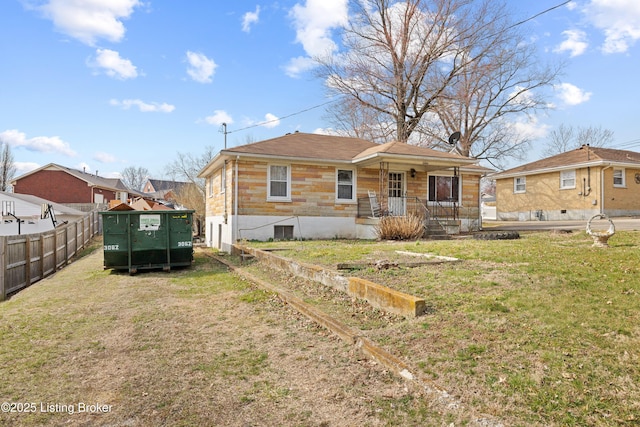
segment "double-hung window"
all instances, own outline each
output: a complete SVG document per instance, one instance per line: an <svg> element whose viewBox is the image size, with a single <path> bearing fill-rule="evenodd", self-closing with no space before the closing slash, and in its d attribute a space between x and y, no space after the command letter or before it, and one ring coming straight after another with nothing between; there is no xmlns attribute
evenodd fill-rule
<svg viewBox="0 0 640 427"><path fill-rule="evenodd" d="M560 174L560 189L574 189L576 186L576 172L575 170L572 170L568 171L561 171Z"/></svg>
<svg viewBox="0 0 640 427"><path fill-rule="evenodd" d="M428 180L429 186L428 197L428 201L433 202L459 202L459 177L455 176L438 176L430 175Z"/></svg>
<svg viewBox="0 0 640 427"><path fill-rule="evenodd" d="M525 193L526 191L526 177L518 177L514 178L514 193Z"/></svg>
<svg viewBox="0 0 640 427"><path fill-rule="evenodd" d="M355 174L354 170L344 169L338 169L336 172L336 200L340 202L351 202L355 200Z"/></svg>
<svg viewBox="0 0 640 427"><path fill-rule="evenodd" d="M290 187L291 179L290 170L290 166L286 165L269 165L268 170L268 191L267 200L272 201L291 201Z"/></svg>
<svg viewBox="0 0 640 427"><path fill-rule="evenodd" d="M613 183L614 187L625 187L625 173L624 169L614 169L613 172Z"/></svg>

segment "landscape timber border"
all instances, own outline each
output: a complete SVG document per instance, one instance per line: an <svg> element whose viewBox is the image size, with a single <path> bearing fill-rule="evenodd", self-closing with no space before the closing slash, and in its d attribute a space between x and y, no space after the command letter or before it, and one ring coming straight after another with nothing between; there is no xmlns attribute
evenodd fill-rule
<svg viewBox="0 0 640 427"><path fill-rule="evenodd" d="M239 267L232 264L224 258L213 253L205 252L206 256L210 257L227 267L230 271L235 273L264 290L275 293L285 303L314 322L337 336L342 340L355 348L368 358L380 364L394 374L402 378L430 398L437 405L443 407L448 411L457 412L465 410L464 404L432 381L425 378L399 358L381 347L373 341L361 335L354 329L316 308L306 303L301 299L282 288L257 277ZM503 423L493 417L482 414L471 421L470 425L486 427L504 427Z"/></svg>
<svg viewBox="0 0 640 427"><path fill-rule="evenodd" d="M232 254L242 256L248 254L261 261L277 267L282 270L291 272L292 274L330 286L351 296L366 300L370 305L389 313L407 317L416 317L423 314L428 310L425 300L364 279L353 277L346 277L334 271L323 268L316 265L307 264L294 260L276 255L268 251L252 248L235 243L232 247Z"/></svg>

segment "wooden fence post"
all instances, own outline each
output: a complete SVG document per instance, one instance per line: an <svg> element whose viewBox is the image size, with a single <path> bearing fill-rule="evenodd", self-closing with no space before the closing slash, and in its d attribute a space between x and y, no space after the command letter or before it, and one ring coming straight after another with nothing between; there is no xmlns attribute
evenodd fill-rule
<svg viewBox="0 0 640 427"><path fill-rule="evenodd" d="M0 236L0 301L4 301L6 298L6 263L7 265L6 258L6 236Z"/></svg>

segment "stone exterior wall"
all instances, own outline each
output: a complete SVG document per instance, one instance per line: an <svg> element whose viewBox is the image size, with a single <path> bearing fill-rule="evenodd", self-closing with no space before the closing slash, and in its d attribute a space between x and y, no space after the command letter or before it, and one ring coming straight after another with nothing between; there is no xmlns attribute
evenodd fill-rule
<svg viewBox="0 0 640 427"><path fill-rule="evenodd" d="M638 169L625 169L625 187L621 188L613 186L613 174L614 168L608 167L577 168L576 172L575 188L560 189L560 171L526 176L526 191L522 193L514 193L514 178L504 178L496 181L496 195L497 215L499 220L538 220L586 219L602 210L608 214L617 215L637 215L640 211L640 184L635 184L635 174L640 172ZM604 170L604 199L602 195L602 178Z"/></svg>

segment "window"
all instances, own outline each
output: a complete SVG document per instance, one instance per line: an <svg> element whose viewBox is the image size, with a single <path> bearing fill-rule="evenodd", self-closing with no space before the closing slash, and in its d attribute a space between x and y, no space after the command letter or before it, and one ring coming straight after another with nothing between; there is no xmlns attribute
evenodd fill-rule
<svg viewBox="0 0 640 427"><path fill-rule="evenodd" d="M290 201L290 167L283 165L270 165L268 169L268 200L277 201Z"/></svg>
<svg viewBox="0 0 640 427"><path fill-rule="evenodd" d="M338 169L336 173L337 177L336 182L336 199L339 201L353 201L355 196L354 185L355 180L353 175L355 175L353 170L348 170Z"/></svg>
<svg viewBox="0 0 640 427"><path fill-rule="evenodd" d="M576 185L576 173L575 169L570 171L562 171L560 174L560 188L563 189L574 189Z"/></svg>
<svg viewBox="0 0 640 427"><path fill-rule="evenodd" d="M286 225L277 225L275 226L274 227L274 240L293 240L294 226Z"/></svg>
<svg viewBox="0 0 640 427"><path fill-rule="evenodd" d="M526 191L526 177L518 177L514 178L514 193L525 193Z"/></svg>
<svg viewBox="0 0 640 427"><path fill-rule="evenodd" d="M459 177L455 176L429 176L429 184L428 199L429 201L448 202L459 202Z"/></svg>
<svg viewBox="0 0 640 427"><path fill-rule="evenodd" d="M209 197L213 197L214 191L214 176L212 175L209 176L208 185L208 191Z"/></svg>
<svg viewBox="0 0 640 427"><path fill-rule="evenodd" d="M624 169L614 169L613 174L613 183L614 187L625 187L625 173Z"/></svg>

